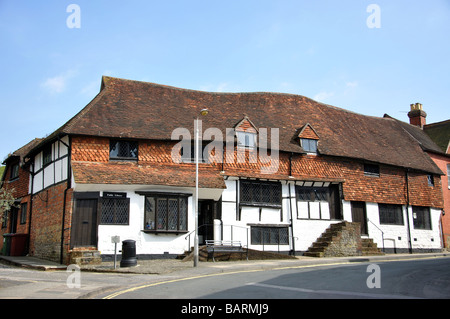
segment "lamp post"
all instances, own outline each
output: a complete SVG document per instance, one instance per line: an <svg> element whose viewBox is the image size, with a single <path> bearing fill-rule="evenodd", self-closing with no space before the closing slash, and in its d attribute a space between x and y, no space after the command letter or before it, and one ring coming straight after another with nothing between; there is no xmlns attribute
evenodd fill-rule
<svg viewBox="0 0 450 319"><path fill-rule="evenodd" d="M199 176L198 178L199 147L199 133L198 120L199 122L198 115L195 122L195 140L194 144L195 154L195 163L196 167L195 180L196 183L195 188L195 226L194 247L194 267L198 267L199 255L198 222L198 182ZM200 113L202 116L206 116L208 113L208 109L202 109Z"/></svg>

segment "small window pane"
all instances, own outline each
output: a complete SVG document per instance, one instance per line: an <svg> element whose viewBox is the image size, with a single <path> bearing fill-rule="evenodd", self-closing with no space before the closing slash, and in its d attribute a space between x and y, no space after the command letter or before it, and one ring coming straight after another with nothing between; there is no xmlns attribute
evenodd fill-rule
<svg viewBox="0 0 450 319"><path fill-rule="evenodd" d="M303 149L307 152L312 153L317 153L317 140L311 139L301 139L301 145Z"/></svg>
<svg viewBox="0 0 450 319"><path fill-rule="evenodd" d="M245 132L237 132L237 138L239 147L240 146L252 148L255 147L256 135L257 134Z"/></svg>
<svg viewBox="0 0 450 319"><path fill-rule="evenodd" d="M146 196L145 205L144 230L171 231L183 231L187 230L187 198L182 196L158 195Z"/></svg>
<svg viewBox="0 0 450 319"><path fill-rule="evenodd" d="M25 224L26 223L27 211L27 203L23 203L22 205L21 203L21 209L20 222L21 224Z"/></svg>
<svg viewBox="0 0 450 319"><path fill-rule="evenodd" d="M122 225L128 225L129 221L129 198L102 198L102 208L100 222L101 224Z"/></svg>
<svg viewBox="0 0 450 319"><path fill-rule="evenodd" d="M404 225L403 218L402 206L401 205L379 204L378 203L379 211L380 224L397 225Z"/></svg>
<svg viewBox="0 0 450 319"><path fill-rule="evenodd" d="M423 207L413 206L413 218L414 228L417 229L423 229L430 230L432 229L430 211L428 207Z"/></svg>
<svg viewBox="0 0 450 319"><path fill-rule="evenodd" d="M240 180L240 202L243 203L257 205L259 204L264 205L281 205L281 183L273 182L264 182L256 181Z"/></svg>
<svg viewBox="0 0 450 319"><path fill-rule="evenodd" d="M285 245L289 244L289 232L287 227L279 227L251 226L251 245Z"/></svg>
<svg viewBox="0 0 450 319"><path fill-rule="evenodd" d="M43 151L43 164L44 166L50 163L51 163L52 159L52 145L48 145Z"/></svg>
<svg viewBox="0 0 450 319"><path fill-rule="evenodd" d="M145 212L145 216L144 225L146 230L154 230L155 228L156 223L155 216L155 208L156 210L155 203L155 198L153 197L146 197Z"/></svg>
<svg viewBox="0 0 450 319"><path fill-rule="evenodd" d="M11 180L15 179L19 177L19 164L14 164L13 166L12 164L11 171L10 180Z"/></svg>
<svg viewBox="0 0 450 319"><path fill-rule="evenodd" d="M110 144L110 158L125 159L137 159L138 155L138 144L137 142L129 141L111 141Z"/></svg>
<svg viewBox="0 0 450 319"><path fill-rule="evenodd" d="M364 175L369 176L379 177L380 175L380 170L378 165L368 164L364 164Z"/></svg>

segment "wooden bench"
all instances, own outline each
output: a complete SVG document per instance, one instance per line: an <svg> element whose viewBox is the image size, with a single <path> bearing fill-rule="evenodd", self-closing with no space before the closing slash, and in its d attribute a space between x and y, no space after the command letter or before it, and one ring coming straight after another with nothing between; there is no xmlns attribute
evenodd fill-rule
<svg viewBox="0 0 450 319"><path fill-rule="evenodd" d="M248 249L243 247L240 241L226 241L218 240L220 241L214 240L206 240L206 243L208 255L208 260L210 255L211 255L214 262L215 262L214 255L216 253L231 253L242 253L246 253L246 258L248 261Z"/></svg>

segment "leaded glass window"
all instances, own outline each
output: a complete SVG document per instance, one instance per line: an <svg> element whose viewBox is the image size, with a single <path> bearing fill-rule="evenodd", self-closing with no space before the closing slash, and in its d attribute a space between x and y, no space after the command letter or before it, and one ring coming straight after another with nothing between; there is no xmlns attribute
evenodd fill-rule
<svg viewBox="0 0 450 319"><path fill-rule="evenodd" d="M102 201L101 213L100 222L101 224L118 225L129 225L129 210L130 198L103 198Z"/></svg>
<svg viewBox="0 0 450 319"><path fill-rule="evenodd" d="M402 207L401 205L385 204L378 204L379 210L379 212L380 224L397 225L404 225Z"/></svg>
<svg viewBox="0 0 450 319"><path fill-rule="evenodd" d="M110 158L113 159L137 159L138 157L138 142L134 141L112 140L110 142Z"/></svg>
<svg viewBox="0 0 450 319"><path fill-rule="evenodd" d="M425 207L413 206L413 220L414 228L417 229L425 229L430 230L432 229L430 211L429 207Z"/></svg>
<svg viewBox="0 0 450 319"><path fill-rule="evenodd" d="M163 194L156 194L154 195L149 195L145 197L145 207L144 226L144 230L163 231L187 231L187 196L174 196Z"/></svg>
<svg viewBox="0 0 450 319"><path fill-rule="evenodd" d="M251 245L285 245L289 244L289 232L287 227L277 227L255 226L251 226Z"/></svg>
<svg viewBox="0 0 450 319"><path fill-rule="evenodd" d="M260 181L250 180L240 180L240 203L243 204L257 205L268 206L277 206L277 207L281 205L281 183L273 182Z"/></svg>

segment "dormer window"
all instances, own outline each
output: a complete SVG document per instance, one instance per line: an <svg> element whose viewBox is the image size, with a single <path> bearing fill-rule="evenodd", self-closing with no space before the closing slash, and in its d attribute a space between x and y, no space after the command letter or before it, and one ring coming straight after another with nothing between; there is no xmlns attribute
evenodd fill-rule
<svg viewBox="0 0 450 319"><path fill-rule="evenodd" d="M244 118L236 124L235 128L237 140L237 146L245 148L257 148L257 137L258 131L256 127L250 120L248 116L244 116Z"/></svg>
<svg viewBox="0 0 450 319"><path fill-rule="evenodd" d="M312 126L308 123L303 126L298 134L299 142L300 140L300 145L305 152L309 154L317 154L318 152L318 143L319 137L317 133Z"/></svg>
<svg viewBox="0 0 450 319"><path fill-rule="evenodd" d="M238 130L237 135L237 145L241 147L251 148L255 148L256 146L256 135L255 133L243 132L239 132Z"/></svg>
<svg viewBox="0 0 450 319"><path fill-rule="evenodd" d="M304 151L308 153L312 153L317 154L317 140L313 139L301 138L300 141L301 141L301 145Z"/></svg>

